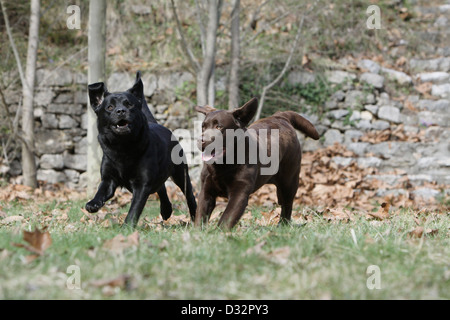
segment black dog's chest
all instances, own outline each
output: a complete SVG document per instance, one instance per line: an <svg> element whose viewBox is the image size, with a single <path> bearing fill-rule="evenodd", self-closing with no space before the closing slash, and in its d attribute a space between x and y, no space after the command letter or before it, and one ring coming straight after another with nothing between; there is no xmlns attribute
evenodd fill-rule
<svg viewBox="0 0 450 320"><path fill-rule="evenodd" d="M117 179L120 185L129 188L130 185L136 180L137 174L137 166L125 165L121 164L123 165L118 165L117 175Z"/></svg>
<svg viewBox="0 0 450 320"><path fill-rule="evenodd" d="M105 161L108 163L105 167L109 168L106 171L116 183L117 185L125 188L132 192L137 188L140 188L145 185L154 186L152 189L152 193L156 191L159 187L167 178L170 174L171 168L170 162L166 161L157 161L162 159L158 157L149 158L145 155L139 158L129 157L114 161L106 157Z"/></svg>
<svg viewBox="0 0 450 320"><path fill-rule="evenodd" d="M111 175L111 177L119 186L124 187L131 191L132 191L132 186L137 179L138 181L138 168L139 166L135 163L131 162L125 163L116 162L112 163L109 163L110 170L108 170Z"/></svg>

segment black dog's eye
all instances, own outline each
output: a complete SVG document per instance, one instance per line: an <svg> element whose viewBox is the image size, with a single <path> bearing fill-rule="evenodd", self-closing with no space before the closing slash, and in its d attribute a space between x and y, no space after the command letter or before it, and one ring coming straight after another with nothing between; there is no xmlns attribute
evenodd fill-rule
<svg viewBox="0 0 450 320"><path fill-rule="evenodd" d="M114 107L115 106L109 105L106 107L107 112L108 111L113 111Z"/></svg>
<svg viewBox="0 0 450 320"><path fill-rule="evenodd" d="M123 104L124 104L125 107L129 108L131 105L129 101L128 100L124 100Z"/></svg>

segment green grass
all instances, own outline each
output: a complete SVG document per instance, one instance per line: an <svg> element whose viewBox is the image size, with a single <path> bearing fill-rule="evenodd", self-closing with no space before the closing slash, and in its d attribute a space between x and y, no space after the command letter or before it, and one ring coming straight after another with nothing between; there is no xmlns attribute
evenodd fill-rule
<svg viewBox="0 0 450 320"><path fill-rule="evenodd" d="M421 299L450 299L450 275L449 216L444 214L422 214L415 217L416 212L407 209L399 211L387 220L381 221L370 220L361 215L354 215L352 222L329 221L313 210L305 208L296 210L295 223L289 226L262 225L258 222L262 215L263 208L249 208L252 212L231 233L218 230L213 223L202 231L180 223L158 224L158 203L150 200L141 219L139 246L132 246L117 254L103 247L105 241L121 234L128 236L135 231L113 223L106 228L101 222L83 221L81 208L85 201L52 201L40 204L13 201L9 203L0 203L1 210L6 216L23 215L23 221L4 224L0 221L0 299ZM30 252L11 243L24 243L21 230L31 230L48 225L53 242L43 255L30 262L25 261ZM368 289L366 283L370 275L365 273L370 265L377 265L380 269L381 289ZM67 280L72 274L66 270L71 264L80 267L81 290L67 289ZM111 287L95 285L100 280L113 279L125 275L129 278L126 285ZM408 233L417 226L417 221L426 229L438 230L421 238L412 238ZM127 212L127 207L112 209L106 207L106 221ZM185 214L182 208L176 214Z"/></svg>

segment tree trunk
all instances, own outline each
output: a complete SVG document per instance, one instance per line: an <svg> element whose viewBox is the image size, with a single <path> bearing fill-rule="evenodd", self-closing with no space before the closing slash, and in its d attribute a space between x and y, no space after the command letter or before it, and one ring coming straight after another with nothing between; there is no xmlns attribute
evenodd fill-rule
<svg viewBox="0 0 450 320"><path fill-rule="evenodd" d="M229 82L229 110L239 107L239 74L240 52L240 33L239 31L240 27L239 18L240 4L240 0L234 0L233 8L231 15L231 62Z"/></svg>
<svg viewBox="0 0 450 320"><path fill-rule="evenodd" d="M205 54L201 68L197 75L197 104L202 106L209 103L214 105L214 101L211 101L214 97L209 88L211 83L214 83L214 71L215 63L216 45L217 31L219 23L222 0L210 0L208 10L208 23L206 33L206 37ZM212 85L212 90L214 90L214 85Z"/></svg>
<svg viewBox="0 0 450 320"><path fill-rule="evenodd" d="M33 188L37 187L36 167L34 149L34 119L33 110L34 88L36 68L37 50L39 39L40 0L31 0L31 8L27 57L25 76L25 82L23 86L23 98L22 121L23 140L22 147L22 165L24 181L24 184Z"/></svg>
<svg viewBox="0 0 450 320"><path fill-rule="evenodd" d="M192 67L196 74L196 82L197 104L202 106L207 104L214 105L215 95L215 81L214 77L216 48L217 29L218 29L222 4L222 0L212 0L208 1L208 22L206 30L205 30L200 13L200 6L197 0L196 2L197 12L197 17L201 33L201 41L203 60L201 64L198 61L194 55L184 35L175 5L174 0L171 0L171 6L180 39L182 49L189 60ZM203 115L199 114L199 120L203 120Z"/></svg>
<svg viewBox="0 0 450 320"><path fill-rule="evenodd" d="M88 83L91 84L97 82L105 81L105 62L106 40L106 9L107 7L106 0L91 0L89 7L89 19L88 42L88 61L89 65L88 72ZM87 174L88 178L87 185L87 193L89 197L94 194L100 181L100 168L102 155L102 151L97 138L98 134L97 125L97 118L91 107L88 107L88 118L87 147Z"/></svg>

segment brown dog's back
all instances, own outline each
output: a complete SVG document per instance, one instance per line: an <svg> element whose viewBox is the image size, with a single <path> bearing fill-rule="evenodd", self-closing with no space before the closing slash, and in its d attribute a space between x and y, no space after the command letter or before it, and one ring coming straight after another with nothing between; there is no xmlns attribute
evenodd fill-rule
<svg viewBox="0 0 450 320"><path fill-rule="evenodd" d="M300 171L301 153L301 146L295 130L299 130L307 136L316 140L319 139L319 135L314 126L306 119L295 112L289 111L275 113L273 116L261 119L249 126L248 130L255 130L260 144L265 144L270 155L272 155L272 146L277 147L278 161L278 168L277 173L270 177L266 175L259 175L256 180L254 191L258 189L263 185L267 183L273 183L277 185L283 181L293 180L291 185L296 185L292 188L297 188L298 182L298 176ZM260 139L261 130L267 130L268 135L268 140ZM276 143L273 145L271 140L276 137ZM272 162L267 165L260 165L263 167L271 166ZM275 137L273 130L277 130L278 133Z"/></svg>
<svg viewBox="0 0 450 320"><path fill-rule="evenodd" d="M273 116L261 119L253 123L249 128L258 131L264 129L269 130L269 136L272 129L275 129L279 131L279 141L278 145L280 150L280 155L283 156L285 151L293 155L296 153L300 153L294 157L300 161L301 157L301 148L294 129L298 130L307 136L315 140L319 139L319 135L313 124L297 113L292 111L276 112Z"/></svg>

